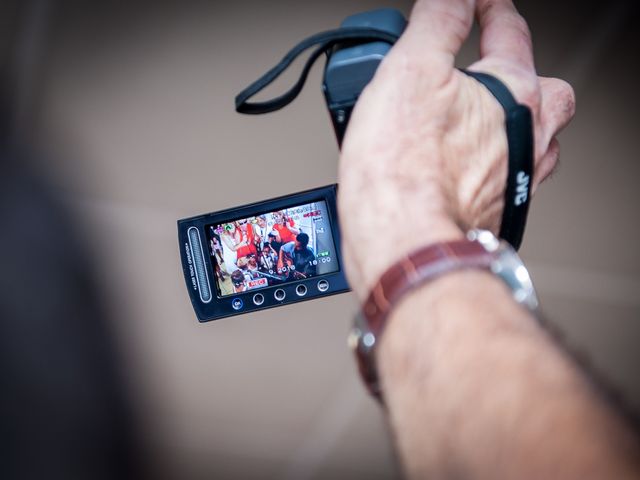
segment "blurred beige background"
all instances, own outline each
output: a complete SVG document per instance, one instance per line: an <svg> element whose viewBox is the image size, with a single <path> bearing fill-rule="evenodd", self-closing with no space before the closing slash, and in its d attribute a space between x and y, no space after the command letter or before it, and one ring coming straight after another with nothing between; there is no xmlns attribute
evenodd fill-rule
<svg viewBox="0 0 640 480"><path fill-rule="evenodd" d="M389 5L408 12L411 2L354 1L144 2L38 1L3 4L2 59L18 55L15 131L47 155L41 166L64 201L80 215L114 322L149 465L156 478L309 478L394 478L398 473L381 412L361 387L345 339L356 304L350 294L200 325L193 314L181 272L175 222L180 218L336 182L338 152L319 88L321 68L316 67L299 99L283 111L257 118L234 113L233 96L275 63L295 42L312 33L334 27L348 14ZM575 85L578 103L576 119L561 137L563 155L559 172L541 190L534 204L522 253L533 274L547 313L639 410L640 256L637 249L640 164L636 148L640 94L637 88L638 11L633 2L615 1L597 4L527 0L517 3L532 28L540 74L563 77ZM462 66L476 57L476 31L459 57ZM269 92L283 88L294 72Z"/></svg>

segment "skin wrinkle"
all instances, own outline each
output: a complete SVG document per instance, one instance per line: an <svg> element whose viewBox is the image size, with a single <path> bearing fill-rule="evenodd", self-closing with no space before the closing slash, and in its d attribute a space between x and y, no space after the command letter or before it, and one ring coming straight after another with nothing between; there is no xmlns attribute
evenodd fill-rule
<svg viewBox="0 0 640 480"><path fill-rule="evenodd" d="M457 45L462 44L468 35L472 23L467 17L464 11L456 13L448 9L438 9L434 7L421 9L417 3L414 11L418 18L414 18L414 23L410 24L413 29L423 29L433 36L439 36L436 29L442 29L443 24L445 24L448 35L443 37L449 39L452 44ZM438 19L437 23L432 22L434 18ZM447 46L447 51L452 47ZM455 38L451 39L452 34Z"/></svg>
<svg viewBox="0 0 640 480"><path fill-rule="evenodd" d="M476 17L484 33L481 38L480 47L481 57L491 57L492 52L501 55L514 51L513 46L519 44L517 51L522 53L516 59L533 69L532 43L530 30L525 20L512 5L507 5L502 2L487 2L479 7ZM520 33L515 40L512 36L514 31ZM503 31L509 29L509 35L503 35Z"/></svg>
<svg viewBox="0 0 640 480"><path fill-rule="evenodd" d="M495 212L494 202L500 202L502 199L507 173L505 164L489 164L487 168L479 168L475 165L468 165L471 156L471 163L487 163L482 159L506 155L506 134L501 138L490 135L490 128L495 129L493 125L503 123L505 119L501 109L493 98L488 98L477 105L467 101L468 97L474 95L490 96L488 91L476 83L469 84L469 89L461 92L471 92L463 96L462 103L468 105L468 109L475 107L479 108L481 112L468 111L464 114L470 118L475 115L484 119L492 119L480 134L480 140L474 153L461 151L453 157L467 159L464 167L458 168L462 172L470 172L458 180L458 198L463 211L467 212L464 223L466 227L477 226L493 227L496 223L490 221L485 225L483 221L475 220L484 218L483 212L490 211ZM465 145L465 132L461 132L458 137L461 144ZM497 188L487 189L486 185L495 183ZM485 139L495 140L487 145Z"/></svg>
<svg viewBox="0 0 640 480"><path fill-rule="evenodd" d="M532 47L529 30L526 23L522 17L518 17L518 20L513 19L511 23L512 34L508 39L504 41L506 44L507 40L509 44L504 46L508 47L508 51L512 52L528 52ZM531 63L531 59L529 55L525 53L517 56L521 63L524 62ZM497 50L498 48L497 42L493 42L490 48ZM513 36L513 32L517 32L517 36ZM505 28L505 26L501 24L500 28ZM485 43L485 49L487 46Z"/></svg>
<svg viewBox="0 0 640 480"><path fill-rule="evenodd" d="M432 49L450 52L455 52L468 36L474 16L468 14L471 3L464 5L460 2L451 0L446 8L436 2L419 1L415 3L409 21L408 30L418 30L422 35L430 38ZM442 42L442 48L437 48L437 42Z"/></svg>
<svg viewBox="0 0 640 480"><path fill-rule="evenodd" d="M498 232L502 223L498 220L504 207L504 194L500 194L500 198L494 199L490 207L483 212L483 215L476 220L472 220L469 228L480 228L482 227L487 228L493 232Z"/></svg>

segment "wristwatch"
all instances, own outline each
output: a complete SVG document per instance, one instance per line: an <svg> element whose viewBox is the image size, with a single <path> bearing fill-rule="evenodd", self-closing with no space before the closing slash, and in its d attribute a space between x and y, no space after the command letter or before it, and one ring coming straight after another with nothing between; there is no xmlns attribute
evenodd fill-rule
<svg viewBox="0 0 640 480"><path fill-rule="evenodd" d="M508 243L495 237L490 231L477 229L469 232L466 239L434 244L421 249L403 258L388 269L376 284L356 317L348 342L356 356L361 375L371 394L381 400L382 396L375 364L375 349L382 333L388 316L392 309L407 293L424 284L449 272L466 269L482 269L497 275L510 289L516 302L534 313L538 307L538 299L529 272L513 247Z"/></svg>

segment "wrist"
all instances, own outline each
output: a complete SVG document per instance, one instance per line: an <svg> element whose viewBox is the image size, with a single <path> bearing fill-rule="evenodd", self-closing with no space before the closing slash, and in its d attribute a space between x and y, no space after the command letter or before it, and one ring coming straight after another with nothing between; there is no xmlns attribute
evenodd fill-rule
<svg viewBox="0 0 640 480"><path fill-rule="evenodd" d="M345 268L352 288L360 301L364 301L370 290L387 268L405 256L420 248L436 243L465 238L464 225L458 212L458 201L454 187L455 181L444 164L441 156L435 153L441 148L430 140L434 152L425 159L425 152L415 152L392 145L385 149L367 148L361 145L361 150L349 149L346 142L342 153L339 179L340 185L338 205L341 222L341 229Z"/></svg>
<svg viewBox="0 0 640 480"><path fill-rule="evenodd" d="M457 224L450 218L444 215L430 215L421 221L412 222L405 219L403 227L388 235L382 234L380 238L369 242L366 246L347 241L346 250L350 258L346 258L348 274L357 273L357 280L352 283L352 288L360 303L364 302L371 290L386 270L403 258L423 247L442 242L463 239L466 235ZM359 249L358 255L351 255L352 251ZM415 218L408 215L407 218Z"/></svg>

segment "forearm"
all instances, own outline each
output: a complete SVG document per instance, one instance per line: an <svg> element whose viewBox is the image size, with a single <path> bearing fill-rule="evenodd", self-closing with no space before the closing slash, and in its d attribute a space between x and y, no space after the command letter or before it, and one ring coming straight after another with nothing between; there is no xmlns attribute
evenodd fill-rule
<svg viewBox="0 0 640 480"><path fill-rule="evenodd" d="M408 296L397 308L387 324L378 356L384 394L399 452L408 474L413 477L456 478L630 478L639 454L635 440L618 419L598 397L576 366L558 349L530 315L510 299L510 294L497 278L483 272L463 272L449 275Z"/></svg>

